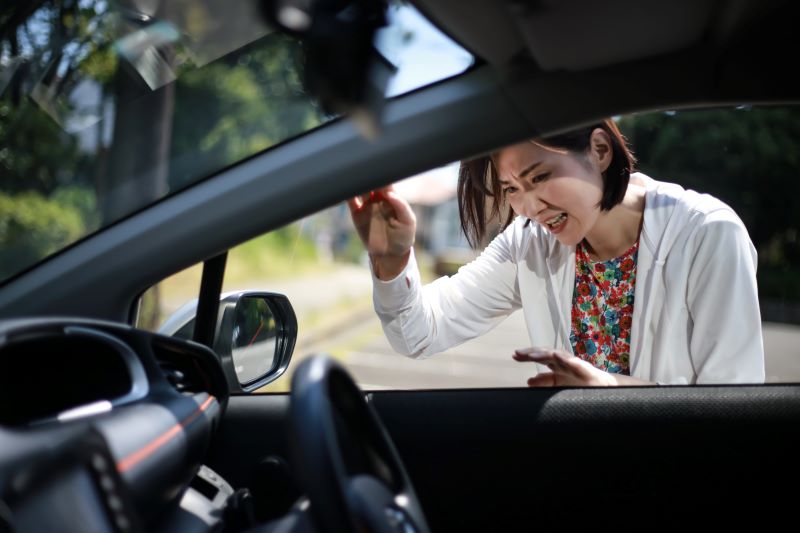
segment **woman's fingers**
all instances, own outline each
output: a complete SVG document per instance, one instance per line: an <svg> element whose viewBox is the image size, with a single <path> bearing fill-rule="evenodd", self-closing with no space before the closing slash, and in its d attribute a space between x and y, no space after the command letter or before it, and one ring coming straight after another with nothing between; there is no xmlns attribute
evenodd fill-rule
<svg viewBox="0 0 800 533"><path fill-rule="evenodd" d="M389 188L381 191L381 195L392 208L397 219L402 225L410 225L416 223L416 217L409 203L392 189Z"/></svg>
<svg viewBox="0 0 800 533"><path fill-rule="evenodd" d="M543 373L535 376L527 380L527 385L530 387L552 387L556 386L556 375L552 373Z"/></svg>
<svg viewBox="0 0 800 533"><path fill-rule="evenodd" d="M514 354L526 358L535 359L552 356L556 354L561 353L561 350L538 347L525 347L527 348L516 349Z"/></svg>
<svg viewBox="0 0 800 533"><path fill-rule="evenodd" d="M351 211L354 212L360 210L363 206L363 201L360 195L347 200L347 204Z"/></svg>
<svg viewBox="0 0 800 533"><path fill-rule="evenodd" d="M347 203L354 225L369 254L375 257L400 257L407 253L409 249L413 245L416 227L416 218L410 205L389 186L350 198Z"/></svg>
<svg viewBox="0 0 800 533"><path fill-rule="evenodd" d="M522 362L536 362L538 358L548 351L540 348L532 347L528 347L530 348L516 349L512 357L516 360Z"/></svg>
<svg viewBox="0 0 800 533"><path fill-rule="evenodd" d="M355 214L363 210L368 204L376 201L374 193L367 193L362 195L358 195L347 200L347 204L352 214Z"/></svg>
<svg viewBox="0 0 800 533"><path fill-rule="evenodd" d="M391 185L348 199L347 203L353 215L363 210L368 204L376 204L379 206L381 215L385 218L396 218L401 225L414 225L416 222L416 217L409 203L394 190L393 186Z"/></svg>
<svg viewBox="0 0 800 533"><path fill-rule="evenodd" d="M394 214L398 210L401 219L408 218L408 214L414 214L406 200L396 194L390 186L348 199L347 203L352 212L360 211L370 204L375 204L379 206L381 213L389 213Z"/></svg>
<svg viewBox="0 0 800 533"><path fill-rule="evenodd" d="M534 348L517 349L512 357L519 362L534 362L545 365L550 369L551 373L542 373L528 380L528 386L611 386L615 384L613 379L604 371L594 367L589 363L562 350Z"/></svg>
<svg viewBox="0 0 800 533"><path fill-rule="evenodd" d="M512 357L519 362L534 362L545 365L554 370L558 369L563 372L572 371L571 359L575 357L560 350L532 347L530 348L518 349Z"/></svg>
<svg viewBox="0 0 800 533"><path fill-rule="evenodd" d="M532 347L516 350L513 359L522 362L535 362L547 366L551 372L541 373L528 380L528 385L532 387L576 386L584 386L601 384L587 367L591 366L580 359L562 350Z"/></svg>
<svg viewBox="0 0 800 533"><path fill-rule="evenodd" d="M398 249L402 248L404 253L413 243L413 239L416 229L416 217L409 203L395 192L390 186L369 193L351 198L347 200L351 216L365 243L374 242L372 234L379 235L385 233L386 243L396 253Z"/></svg>

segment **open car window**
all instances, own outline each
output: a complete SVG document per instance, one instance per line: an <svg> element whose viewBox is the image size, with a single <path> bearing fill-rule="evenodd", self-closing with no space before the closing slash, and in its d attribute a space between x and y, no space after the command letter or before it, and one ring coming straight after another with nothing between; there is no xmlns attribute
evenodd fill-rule
<svg viewBox="0 0 800 533"><path fill-rule="evenodd" d="M412 360L394 352L386 339L373 309L371 275L364 250L354 231L346 204L340 204L238 246L230 251L223 290L264 290L287 294L298 315L298 340L292 366L313 353L328 352L344 363L363 389L401 389L523 387L532 370L510 359L514 349L531 346L522 311L515 312L487 334L424 360ZM767 383L800 381L800 282L800 249L798 242L800 183L794 178L800 169L800 132L797 128L800 111L797 107L745 107L656 112L617 117L617 123L636 151L639 170L647 175L715 196L733 208L745 224L758 254L758 283ZM396 183L394 188L412 204L418 221L415 251L423 282L456 273L459 267L477 257L461 233L456 197L457 162ZM185 293L176 295L174 288L161 289L161 296L148 304L151 314L140 319L151 325L161 324L184 302L197 296L192 284L184 282ZM283 377L260 391L286 391L289 382ZM199 279L199 271L184 274Z"/></svg>

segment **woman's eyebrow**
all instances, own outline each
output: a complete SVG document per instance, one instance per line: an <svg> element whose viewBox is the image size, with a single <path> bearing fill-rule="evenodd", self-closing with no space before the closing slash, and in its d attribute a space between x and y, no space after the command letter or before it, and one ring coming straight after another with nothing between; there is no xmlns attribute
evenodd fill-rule
<svg viewBox="0 0 800 533"><path fill-rule="evenodd" d="M531 173L534 169L542 163L541 159L540 161L535 162L529 166L524 169L519 175L520 178L524 177Z"/></svg>
<svg viewBox="0 0 800 533"><path fill-rule="evenodd" d="M537 166L541 165L543 161L539 161L535 162L524 169L520 172L518 178L523 178L530 174ZM506 185L509 183L505 180L499 178L498 182L502 185Z"/></svg>

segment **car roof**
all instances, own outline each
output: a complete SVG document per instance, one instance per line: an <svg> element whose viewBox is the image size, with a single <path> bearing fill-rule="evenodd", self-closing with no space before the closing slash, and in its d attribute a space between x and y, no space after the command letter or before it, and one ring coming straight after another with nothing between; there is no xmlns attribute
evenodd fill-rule
<svg viewBox="0 0 800 533"><path fill-rule="evenodd" d="M542 72L591 70L694 49L710 48L723 51L742 39L751 39L753 34L772 33L781 11L787 8L787 2L771 0L763 2L720 2L713 0L609 0L602 2L583 0L548 0L505 2L489 0L463 0L459 1L419 0L415 3L445 30L491 64L500 65L509 63L522 56L530 56Z"/></svg>
<svg viewBox="0 0 800 533"><path fill-rule="evenodd" d="M258 235L367 190L461 158L483 153L524 138L561 131L608 116L642 110L747 103L796 101L799 91L786 57L795 57L799 47L793 26L799 6L792 2L695 2L614 1L595 4L578 0L504 3L471 0L466 2L424 0L416 3L432 20L480 59L467 73L389 101L384 108L381 138L366 141L349 120L339 120L251 158L119 222L81 242L0 288L0 318L27 315L62 314L127 321L138 294L167 276Z"/></svg>

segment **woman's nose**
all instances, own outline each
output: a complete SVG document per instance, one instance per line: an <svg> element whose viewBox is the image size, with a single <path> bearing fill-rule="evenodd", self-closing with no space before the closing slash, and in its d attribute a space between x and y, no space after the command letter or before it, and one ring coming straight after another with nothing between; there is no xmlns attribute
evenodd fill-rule
<svg viewBox="0 0 800 533"><path fill-rule="evenodd" d="M530 191L524 195L524 205L523 203L524 215L528 218L535 218L547 208L547 204L540 199L534 192Z"/></svg>

